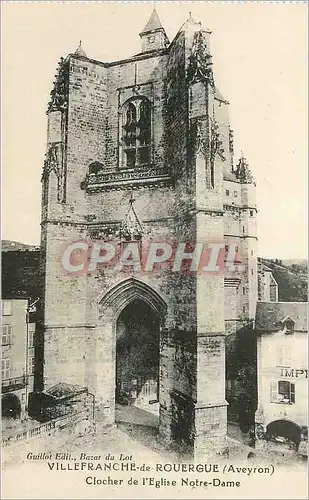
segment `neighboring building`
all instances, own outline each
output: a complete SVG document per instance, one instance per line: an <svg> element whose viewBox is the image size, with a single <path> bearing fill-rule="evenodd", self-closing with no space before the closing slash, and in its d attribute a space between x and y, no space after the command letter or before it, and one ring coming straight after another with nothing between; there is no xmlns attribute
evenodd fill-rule
<svg viewBox="0 0 309 500"><path fill-rule="evenodd" d="M299 444L300 440L307 438L308 374L308 365L307 352L308 346L307 303L295 302L258 302L255 327L257 334L257 361L258 383L258 408L256 414L256 427L258 437L277 438L284 438L289 439Z"/></svg>
<svg viewBox="0 0 309 500"><path fill-rule="evenodd" d="M20 298L15 299L2 299L2 354L1 358L2 382L2 417L24 418L26 414L29 393L33 391L34 379L35 356L34 351L34 340L35 326L33 312L29 310L29 303L28 299Z"/></svg>
<svg viewBox="0 0 309 500"><path fill-rule="evenodd" d="M40 325L40 334L44 340L41 390L63 382L87 387L96 397L107 423L115 422L115 402L127 401L132 404L139 398L149 405L159 403L159 433L166 443L177 442L199 455L212 446L218 451L224 447L227 429L225 390L225 335L253 325L257 298L257 253L255 184L247 162L243 156L235 163L233 155L233 136L228 117L229 104L215 85L210 48L210 31L189 17L170 44L155 10L141 34L141 53L127 59L108 63L88 58L81 46L60 62L48 110L47 152L42 177L41 273L44 279ZM67 275L61 266L61 257L66 247L74 241L103 240L118 242L138 241L143 250L149 241L230 242L235 243L246 272L209 275L176 273L168 270L160 273L127 273L110 267L78 277ZM139 342L138 331L143 333L143 342Z"/></svg>
<svg viewBox="0 0 309 500"><path fill-rule="evenodd" d="M263 263L259 262L258 267L258 300L262 302L278 302L278 285L274 277L271 269Z"/></svg>

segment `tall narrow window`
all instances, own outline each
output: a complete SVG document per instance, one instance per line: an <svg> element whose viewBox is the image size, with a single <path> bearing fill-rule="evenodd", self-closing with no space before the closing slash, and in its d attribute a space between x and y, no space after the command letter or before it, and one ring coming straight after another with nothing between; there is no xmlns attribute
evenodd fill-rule
<svg viewBox="0 0 309 500"><path fill-rule="evenodd" d="M122 159L123 166L130 169L132 168L139 167L149 164L150 160L151 128L151 110L149 101L146 98L129 101L124 107L123 114L123 134L122 138L123 152L124 154Z"/></svg>
<svg viewBox="0 0 309 500"><path fill-rule="evenodd" d="M2 345L10 345L12 342L12 326L7 324L3 325L2 326Z"/></svg>
<svg viewBox="0 0 309 500"><path fill-rule="evenodd" d="M1 360L1 364L2 380L6 380L10 378L10 375L11 361L9 358L5 358Z"/></svg>

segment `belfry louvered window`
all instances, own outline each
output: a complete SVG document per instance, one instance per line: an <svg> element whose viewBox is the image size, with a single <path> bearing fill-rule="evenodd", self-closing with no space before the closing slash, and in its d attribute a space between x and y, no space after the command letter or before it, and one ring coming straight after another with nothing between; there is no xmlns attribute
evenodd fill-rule
<svg viewBox="0 0 309 500"><path fill-rule="evenodd" d="M151 133L151 109L150 102L145 98L139 98L128 101L123 107L122 120L122 149L123 153L122 158L122 166L130 169L147 165L150 163Z"/></svg>

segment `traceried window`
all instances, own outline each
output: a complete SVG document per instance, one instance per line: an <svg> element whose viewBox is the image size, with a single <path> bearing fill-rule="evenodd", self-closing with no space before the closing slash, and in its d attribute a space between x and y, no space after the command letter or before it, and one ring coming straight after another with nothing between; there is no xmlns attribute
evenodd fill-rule
<svg viewBox="0 0 309 500"><path fill-rule="evenodd" d="M270 390L271 390L270 398L272 402L284 404L290 404L295 403L295 384L290 382L286 380L275 382L271 382Z"/></svg>
<svg viewBox="0 0 309 500"><path fill-rule="evenodd" d="M123 152L122 163L123 167L130 169L147 165L150 163L151 133L151 111L150 102L145 98L139 98L128 101L123 107L122 120L122 148Z"/></svg>

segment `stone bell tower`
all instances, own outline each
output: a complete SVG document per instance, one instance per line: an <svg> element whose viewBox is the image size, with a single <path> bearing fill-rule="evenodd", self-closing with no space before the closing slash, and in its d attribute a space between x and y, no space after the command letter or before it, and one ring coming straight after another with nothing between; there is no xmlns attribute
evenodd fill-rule
<svg viewBox="0 0 309 500"><path fill-rule="evenodd" d="M137 242L143 255L152 242L188 243L191 250L183 245L179 260L195 260L200 244L210 245L224 239L224 218L223 193L224 169L232 162L229 144L229 126L226 103L216 88L210 46L210 33L190 16L170 44L155 10L141 34L142 52L124 61L103 62L90 59L81 47L60 62L48 110L47 154L42 177L42 270L44 281L42 331L44 335L43 386L47 388L60 381L88 387L95 396L97 406L107 424L116 421L115 404L126 386L128 404L136 404L145 384L155 384L159 416L159 433L165 443L174 444L198 457L224 450L227 430L225 391L225 344L224 273L183 272L167 265L155 270L108 266L71 274L63 269L63 253L74 242L93 245L103 241L112 243L118 251L130 242ZM142 328L138 321L144 321L139 312L143 310L150 319ZM150 338L145 333L146 329L157 332ZM131 337L124 336L129 329Z"/></svg>

